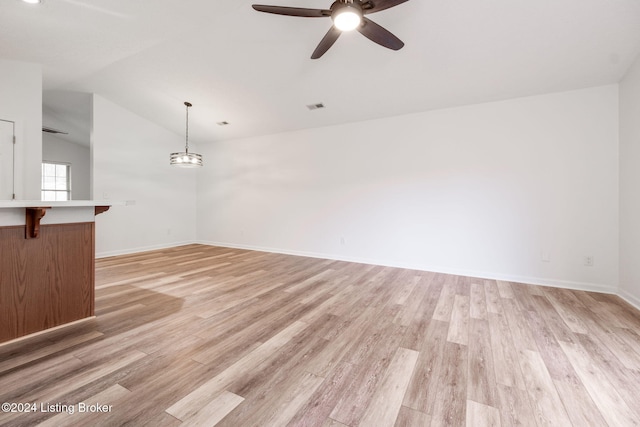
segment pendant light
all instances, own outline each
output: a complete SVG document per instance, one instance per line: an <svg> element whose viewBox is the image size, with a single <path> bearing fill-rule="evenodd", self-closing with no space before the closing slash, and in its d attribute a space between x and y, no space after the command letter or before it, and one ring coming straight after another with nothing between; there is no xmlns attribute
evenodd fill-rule
<svg viewBox="0 0 640 427"><path fill-rule="evenodd" d="M203 160L201 154L191 153L189 151L188 140L189 118L188 119L189 112L189 108L193 105L188 102L183 102L186 107L186 128L185 151L183 152L170 153L170 165L188 168L192 168L199 167L203 166Z"/></svg>

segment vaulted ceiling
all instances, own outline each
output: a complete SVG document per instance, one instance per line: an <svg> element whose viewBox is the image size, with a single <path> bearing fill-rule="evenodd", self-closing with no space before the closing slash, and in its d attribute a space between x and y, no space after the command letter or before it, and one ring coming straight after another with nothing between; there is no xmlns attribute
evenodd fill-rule
<svg viewBox="0 0 640 427"><path fill-rule="evenodd" d="M403 49L395 52L376 45L356 32L344 34L322 58L313 61L309 57L332 23L329 18L296 18L255 12L247 0L45 0L41 5L30 5L18 0L2 0L0 7L0 58L40 63L43 67L45 93L72 91L96 93L181 135L184 131L184 101L192 102L190 140L200 143L371 119L428 110L601 85L618 82L640 51L640 0L412 0L393 8L368 16L406 42ZM328 8L332 0L258 0L259 3L299 7ZM305 105L323 102L325 109L309 111ZM222 121L231 123L226 127L215 124ZM60 96L44 96L55 101Z"/></svg>

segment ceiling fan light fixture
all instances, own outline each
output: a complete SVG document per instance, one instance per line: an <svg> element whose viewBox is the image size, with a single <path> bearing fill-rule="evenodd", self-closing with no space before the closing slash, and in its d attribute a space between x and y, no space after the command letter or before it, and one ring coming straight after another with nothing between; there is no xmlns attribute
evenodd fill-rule
<svg viewBox="0 0 640 427"><path fill-rule="evenodd" d="M334 24L336 28L342 31L351 31L357 28L361 24L362 20L362 13L361 9L357 7L350 4L347 4L337 9L332 13L332 17Z"/></svg>
<svg viewBox="0 0 640 427"><path fill-rule="evenodd" d="M188 116L189 112L189 108L193 105L188 102L183 102L186 107L186 127L185 150L184 152L176 152L170 154L170 165L175 166L186 168L194 168L203 166L203 160L202 155L195 153L190 153L188 143L188 136L189 120Z"/></svg>
<svg viewBox="0 0 640 427"><path fill-rule="evenodd" d="M318 9L255 4L251 6L255 11L279 15L309 18L318 18L331 17L333 24L312 53L311 59L317 59L321 57L331 48L342 33L346 31L356 30L366 38L379 45L392 50L399 50L405 45L401 40L383 27L364 16L400 5L409 0L334 0L329 9Z"/></svg>

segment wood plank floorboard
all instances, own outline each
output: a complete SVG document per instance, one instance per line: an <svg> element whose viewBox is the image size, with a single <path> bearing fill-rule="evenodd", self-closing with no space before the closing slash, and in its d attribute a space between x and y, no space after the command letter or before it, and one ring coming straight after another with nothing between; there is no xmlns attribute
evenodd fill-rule
<svg viewBox="0 0 640 427"><path fill-rule="evenodd" d="M0 402L14 403L15 412L0 411L0 426L306 426L311 427L548 426L640 426L640 312L617 296L429 272L201 245L189 245L96 260L96 318L0 346Z"/></svg>

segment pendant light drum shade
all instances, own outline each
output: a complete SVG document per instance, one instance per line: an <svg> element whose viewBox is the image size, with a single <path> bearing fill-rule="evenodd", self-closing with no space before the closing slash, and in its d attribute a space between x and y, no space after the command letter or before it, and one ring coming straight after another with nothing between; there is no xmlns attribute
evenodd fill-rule
<svg viewBox="0 0 640 427"><path fill-rule="evenodd" d="M181 152L171 153L170 158L170 164L176 166L188 168L193 168L198 167L203 165L202 155L185 151L186 152Z"/></svg>
<svg viewBox="0 0 640 427"><path fill-rule="evenodd" d="M194 168L203 166L203 160L202 155L194 153L189 153L188 140L189 118L188 119L189 109L192 105L192 104L188 102L183 102L186 107L186 127L185 150L184 152L176 152L170 154L170 165L177 166L185 168Z"/></svg>

